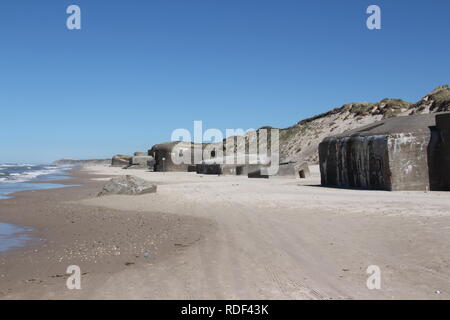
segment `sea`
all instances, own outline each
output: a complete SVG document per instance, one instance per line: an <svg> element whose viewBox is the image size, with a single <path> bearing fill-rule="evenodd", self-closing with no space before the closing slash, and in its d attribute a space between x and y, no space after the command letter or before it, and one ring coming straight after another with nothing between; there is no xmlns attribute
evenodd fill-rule
<svg viewBox="0 0 450 320"><path fill-rule="evenodd" d="M69 177L65 175L73 166L66 165L38 164L29 164L7 163L5 164L0 164L0 254L18 247L24 246L29 242L35 240L30 235L33 230L26 226L21 226L3 223L1 217L1 212L2 200L12 198L13 193L21 191L61 188L71 186L54 183L52 181L68 179ZM41 183L31 183L38 181Z"/></svg>

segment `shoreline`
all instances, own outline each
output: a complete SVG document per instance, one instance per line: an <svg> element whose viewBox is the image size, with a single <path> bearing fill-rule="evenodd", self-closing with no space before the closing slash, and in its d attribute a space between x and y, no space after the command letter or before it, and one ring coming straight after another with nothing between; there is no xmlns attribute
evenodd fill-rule
<svg viewBox="0 0 450 320"><path fill-rule="evenodd" d="M58 188L68 186L67 184L63 183L66 180L71 178L70 173L77 167L75 166L70 167L72 168L62 167L54 172L50 173L44 173L35 177L27 178L30 180L17 180L19 181L11 180L4 182L0 182L0 200L5 200L9 199L14 198L16 194L26 191L45 190ZM33 186L34 185L46 185L43 187L30 188L29 186Z"/></svg>
<svg viewBox="0 0 450 320"><path fill-rule="evenodd" d="M7 205L9 204L2 201L7 200L13 200L20 201L28 196L28 194L33 194L38 191L47 191L71 187L80 187L80 185L76 185L65 183L69 180L74 179L72 173L75 173L80 170L74 167L54 176L50 175L50 180L48 177L41 180L37 177L32 180L21 182L19 183L34 184L52 184L56 186L54 188L50 188L15 191L16 192L7 193L0 197L0 205L4 204ZM37 231L35 227L28 224L23 224L16 220L12 215L8 221L2 221L5 217L2 210L0 212L0 223L13 226L20 228L27 229L25 233L30 240L25 241L23 245L15 246L11 247L5 251L0 252L0 255L7 255L17 253L28 248L34 247L39 245L44 239L40 238L41 234Z"/></svg>
<svg viewBox="0 0 450 320"><path fill-rule="evenodd" d="M184 232L179 224L184 223L196 229L205 222L156 212L145 214L123 210L116 210L76 204L81 199L94 198L104 185L103 181L92 180L92 178L108 178L109 176L93 176L84 172L82 168L74 168L67 173L68 179L50 181L56 184L70 186L56 189L22 191L11 194L12 198L1 200L0 217L2 222L33 229L28 235L34 239L25 245L0 253L0 299L19 299L23 298L40 299L73 299L86 298L86 292L93 290L112 274L125 270L157 262L176 249L173 243L177 241L177 237L201 236L199 232ZM87 284L82 292L67 290L65 282L67 277L66 270L69 265L79 265L84 279ZM46 183L46 181L35 181L32 183Z"/></svg>

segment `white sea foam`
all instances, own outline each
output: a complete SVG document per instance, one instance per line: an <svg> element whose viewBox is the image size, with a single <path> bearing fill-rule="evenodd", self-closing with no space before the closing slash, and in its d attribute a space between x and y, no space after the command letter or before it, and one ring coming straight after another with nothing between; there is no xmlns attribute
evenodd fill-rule
<svg viewBox="0 0 450 320"><path fill-rule="evenodd" d="M28 166L22 165L10 165L8 164L6 168L24 168L24 170L30 170L28 171L14 172L8 173L8 169L4 169L2 173L2 177L0 179L0 183L17 183L24 182L32 180L41 176L48 175L66 170L71 167L64 166L66 167L56 166L40 166L26 165ZM33 170L33 167L37 168Z"/></svg>
<svg viewBox="0 0 450 320"><path fill-rule="evenodd" d="M0 164L0 168L17 167L31 167L34 165L30 164Z"/></svg>

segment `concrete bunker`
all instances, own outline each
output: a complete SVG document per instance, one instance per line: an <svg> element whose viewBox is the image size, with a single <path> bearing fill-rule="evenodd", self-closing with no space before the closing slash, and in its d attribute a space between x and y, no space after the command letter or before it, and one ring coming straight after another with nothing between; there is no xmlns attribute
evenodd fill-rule
<svg viewBox="0 0 450 320"><path fill-rule="evenodd" d="M148 155L148 153L144 152L135 152L133 156L131 157L129 166L126 167L126 169L148 169L151 171L153 171L154 164L155 162L153 157Z"/></svg>
<svg viewBox="0 0 450 320"><path fill-rule="evenodd" d="M342 134L326 138L319 144L319 154L322 185L349 188L356 188L380 190L450 190L449 163L447 156L449 154L450 140L448 133L450 122L450 112L444 113L428 114L400 117L383 120L374 124L346 132Z"/></svg>
<svg viewBox="0 0 450 320"><path fill-rule="evenodd" d="M203 145L187 142L168 142L155 145L148 151L149 156L153 157L155 162L154 167L154 171L165 172L191 172L195 171L196 161L200 163L202 155ZM196 158L195 153L199 153Z"/></svg>
<svg viewBox="0 0 450 320"><path fill-rule="evenodd" d="M196 170L198 174L225 175L233 175L237 176L248 175L249 173L253 174L262 167L269 166L270 162L270 158L266 156L262 156L255 154L238 154L234 155L221 157L212 157L209 159L204 159L201 163L196 165Z"/></svg>
<svg viewBox="0 0 450 320"><path fill-rule="evenodd" d="M129 155L125 155L119 154L112 157L111 164L112 167L126 167L130 165L130 162L132 158L133 157Z"/></svg>
<svg viewBox="0 0 450 320"><path fill-rule="evenodd" d="M310 177L310 172L308 164L305 162L282 162L284 163L280 163L279 167L278 172L275 176L276 177L277 176L289 178L293 178L304 179Z"/></svg>
<svg viewBox="0 0 450 320"><path fill-rule="evenodd" d="M310 177L310 172L308 164L305 162L283 162L279 164L277 173L273 175L269 175L265 174L263 170L264 166L250 168L248 175L249 178L283 178L300 179L304 179Z"/></svg>

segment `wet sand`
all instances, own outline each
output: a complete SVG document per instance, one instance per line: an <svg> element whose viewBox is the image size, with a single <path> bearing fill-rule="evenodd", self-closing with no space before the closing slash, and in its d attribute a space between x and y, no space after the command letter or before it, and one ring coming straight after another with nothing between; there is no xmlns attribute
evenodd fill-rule
<svg viewBox="0 0 450 320"><path fill-rule="evenodd" d="M34 238L27 246L0 253L0 298L5 299L29 298L34 299L68 299L89 298L89 292L112 275L125 269L133 269L154 264L176 251L182 250L190 244L201 240L213 227L211 222L206 219L150 211L145 213L126 210L116 210L94 206L77 205L77 200L95 197L105 182L92 181L89 174L74 170L69 173L73 178L54 182L60 184L81 186L47 190L26 191L13 194L14 198L0 201L0 221L32 228L33 232L28 235ZM69 265L78 265L82 273L82 290L67 290L66 285L66 270Z"/></svg>

